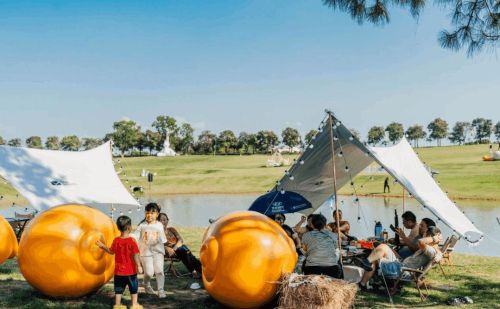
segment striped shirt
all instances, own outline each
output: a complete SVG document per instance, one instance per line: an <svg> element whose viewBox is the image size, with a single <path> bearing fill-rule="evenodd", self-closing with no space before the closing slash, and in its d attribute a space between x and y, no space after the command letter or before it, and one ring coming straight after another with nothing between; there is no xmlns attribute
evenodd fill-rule
<svg viewBox="0 0 500 309"><path fill-rule="evenodd" d="M325 229L321 230L322 231L315 230L305 233L302 238L302 243L306 248L306 266L330 266L337 265L338 257L336 250L338 247L338 236L337 234Z"/></svg>

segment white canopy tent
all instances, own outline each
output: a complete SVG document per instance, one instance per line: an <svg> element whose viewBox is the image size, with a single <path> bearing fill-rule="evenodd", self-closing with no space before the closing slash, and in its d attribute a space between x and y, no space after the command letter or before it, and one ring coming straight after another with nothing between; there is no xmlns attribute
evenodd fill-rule
<svg viewBox="0 0 500 309"><path fill-rule="evenodd" d="M355 188L354 177L360 173L373 162L377 162L425 207L458 234L471 243L477 242L483 238L483 233L476 228L473 224L458 208L439 187L417 156L405 138L392 147L368 147L364 145L337 119L333 118L332 127L324 120L319 128L319 132L305 151L276 185L274 190L294 191L302 195L312 203L313 208L302 211L307 214L313 212L335 193L334 187L333 166L335 165L336 184L337 190L343 186L348 184Z"/></svg>
<svg viewBox="0 0 500 309"><path fill-rule="evenodd" d="M139 203L122 184L113 166L110 141L100 146L91 150L79 152L59 151L0 146L0 175L6 179L20 194L26 198L31 206L39 212L55 206L70 203L84 204L94 206L112 205L129 209L138 207Z"/></svg>

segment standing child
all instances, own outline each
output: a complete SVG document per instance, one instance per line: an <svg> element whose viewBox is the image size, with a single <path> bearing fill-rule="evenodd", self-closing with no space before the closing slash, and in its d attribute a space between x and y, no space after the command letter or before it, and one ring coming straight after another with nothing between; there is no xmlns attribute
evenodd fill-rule
<svg viewBox="0 0 500 309"><path fill-rule="evenodd" d="M155 203L148 203L145 208L145 220L139 225L134 233L134 237L138 240L141 260L144 270L144 282L146 293L151 294L156 294L150 282L154 274L156 277L159 298L164 298L166 297L164 289L164 258L165 252L164 245L167 241L162 224L156 220L160 212L160 207Z"/></svg>
<svg viewBox="0 0 500 309"><path fill-rule="evenodd" d="M109 248L102 242L98 240L96 244L106 252L115 256L114 286L115 294L115 304L114 309L120 309L126 307L121 305L121 301L122 295L127 285L128 285L131 296L132 302L131 308L138 309L143 307L138 304L138 285L137 272L142 273L142 269L139 258L139 249L135 240L129 236L131 229L131 219L127 216L121 216L117 219L116 223L121 235L115 238L110 248Z"/></svg>

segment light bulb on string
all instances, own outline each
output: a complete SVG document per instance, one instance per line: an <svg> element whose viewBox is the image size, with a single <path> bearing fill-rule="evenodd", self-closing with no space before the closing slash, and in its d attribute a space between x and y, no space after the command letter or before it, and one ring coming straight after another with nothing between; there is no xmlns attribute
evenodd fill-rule
<svg viewBox="0 0 500 309"><path fill-rule="evenodd" d="M351 141L355 140L354 139L353 136L350 136L349 139Z"/></svg>
<svg viewBox="0 0 500 309"><path fill-rule="evenodd" d="M349 168L347 165L345 168L345 172L349 172Z"/></svg>
<svg viewBox="0 0 500 309"><path fill-rule="evenodd" d="M338 136L335 135L333 138L334 141L338 141Z"/></svg>
<svg viewBox="0 0 500 309"><path fill-rule="evenodd" d="M341 151L338 153L338 157L342 157L343 156L343 152Z"/></svg>
<svg viewBox="0 0 500 309"><path fill-rule="evenodd" d="M309 146L310 149L314 148L314 146L315 145L311 144Z"/></svg>
<svg viewBox="0 0 500 309"><path fill-rule="evenodd" d="M300 165L302 165L304 164L304 160L300 160L299 164L300 162Z"/></svg>
<svg viewBox="0 0 500 309"><path fill-rule="evenodd" d="M285 190L282 188L280 191L281 194L285 194Z"/></svg>
<svg viewBox="0 0 500 309"><path fill-rule="evenodd" d="M294 180L294 176L292 174L289 178L290 180Z"/></svg>
<svg viewBox="0 0 500 309"><path fill-rule="evenodd" d="M281 185L281 182L280 181L276 181L276 185L279 186Z"/></svg>
<svg viewBox="0 0 500 309"><path fill-rule="evenodd" d="M288 176L289 175L290 175L289 171L287 169L286 171L285 169L284 174Z"/></svg>

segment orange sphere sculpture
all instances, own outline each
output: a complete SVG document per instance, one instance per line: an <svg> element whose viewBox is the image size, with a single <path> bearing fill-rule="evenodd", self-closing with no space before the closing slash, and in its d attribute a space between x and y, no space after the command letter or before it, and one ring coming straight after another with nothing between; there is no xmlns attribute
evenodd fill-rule
<svg viewBox="0 0 500 309"><path fill-rule="evenodd" d="M3 218L5 217L0 216L0 265L8 259L16 256L18 251L18 244L16 236L12 228L8 222Z"/></svg>
<svg viewBox="0 0 500 309"><path fill-rule="evenodd" d="M54 297L79 297L97 290L113 276L114 268L114 256L107 254L94 244L99 239L111 246L113 238L119 235L117 228L110 218L98 210L82 205L71 204L52 208L35 217L24 231L20 241L18 259L21 272L27 281L35 288L46 295Z"/></svg>
<svg viewBox="0 0 500 309"><path fill-rule="evenodd" d="M200 255L202 266L202 273L204 285L208 293L222 304L236 308L253 308L266 304L275 296L277 288L276 283L284 272L292 272L296 263L297 259L294 243L277 223L262 214L251 211L233 212L222 217L212 224L205 233Z"/></svg>

